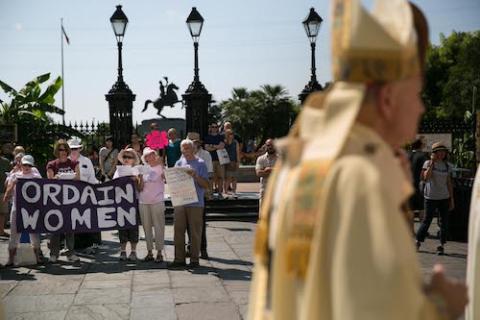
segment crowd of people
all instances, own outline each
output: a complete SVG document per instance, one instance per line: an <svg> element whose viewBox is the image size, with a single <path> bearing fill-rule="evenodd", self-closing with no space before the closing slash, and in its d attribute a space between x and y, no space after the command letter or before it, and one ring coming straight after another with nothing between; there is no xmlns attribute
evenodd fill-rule
<svg viewBox="0 0 480 320"><path fill-rule="evenodd" d="M233 133L231 122L226 122L220 133L216 123L209 124L209 133L202 142L199 132L189 132L184 140L179 139L175 127L168 130L168 143L164 149L154 149L144 145L138 134L132 134L131 143L123 148L117 148L111 136L105 137L105 145L99 150L94 148L87 153L80 139L76 137L68 140L61 139L55 142L52 153L54 158L48 162L44 170L38 170L32 156L26 153L22 147L18 146L10 153L12 160L0 156L0 165L3 169L2 180L5 191L1 196L0 236L9 237L9 258L6 266L13 266L20 235L16 230L15 185L19 178L26 179L42 178L41 171L46 173L44 177L48 179L71 179L84 181L93 184L102 183L121 177L119 166L135 166L142 164L149 167L148 173L144 174L140 173L132 178L137 191L139 206L139 216L145 235L147 255L141 258L137 257L137 247L139 240L139 229L135 228L118 230L118 237L120 245L119 260L164 262L165 208L165 168L183 167L193 179L199 202L183 206L174 207L174 235L175 257L169 267L176 268L186 267L186 257L190 257L190 267L199 267L199 258L208 259L206 227L205 199L222 199L229 196L236 197L236 176L240 161L241 139ZM48 234L49 262L56 263L60 256L61 248L68 262L76 263L80 260L76 251L83 248L89 253L95 253L101 242L101 232L82 233ZM40 248L40 234L30 234L30 239L38 264L47 261ZM260 161L261 175L265 185L269 169L263 166L268 163L271 168L274 162ZM230 163L220 164L217 150L226 150ZM10 235L3 229L7 215L10 214ZM267 156L273 149L273 141L269 139L266 143ZM185 234L189 236L185 244Z"/></svg>

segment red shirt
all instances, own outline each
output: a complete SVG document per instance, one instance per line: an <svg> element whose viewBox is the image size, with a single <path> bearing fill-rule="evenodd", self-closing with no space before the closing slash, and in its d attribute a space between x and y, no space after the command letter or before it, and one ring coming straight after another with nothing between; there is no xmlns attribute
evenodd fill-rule
<svg viewBox="0 0 480 320"><path fill-rule="evenodd" d="M53 172L55 176L56 175L60 173L75 173L75 169L78 164L79 163L68 158L65 162L60 162L60 160L58 159L53 160L49 162L48 161L47 168L46 166L47 172L50 168Z"/></svg>

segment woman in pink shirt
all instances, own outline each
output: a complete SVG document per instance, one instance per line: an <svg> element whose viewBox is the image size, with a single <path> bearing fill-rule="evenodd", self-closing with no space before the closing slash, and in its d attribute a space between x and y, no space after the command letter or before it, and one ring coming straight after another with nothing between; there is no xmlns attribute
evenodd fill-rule
<svg viewBox="0 0 480 320"><path fill-rule="evenodd" d="M164 196L164 166L162 161L156 151L148 147L143 150L142 162L149 167L149 172L143 175L143 180L144 184L143 189L139 194L139 199L140 217L145 233L148 254L143 261L148 261L163 262L162 250L164 246L165 213ZM155 233L155 247L157 251L157 255L155 260L153 256L153 239L152 226Z"/></svg>

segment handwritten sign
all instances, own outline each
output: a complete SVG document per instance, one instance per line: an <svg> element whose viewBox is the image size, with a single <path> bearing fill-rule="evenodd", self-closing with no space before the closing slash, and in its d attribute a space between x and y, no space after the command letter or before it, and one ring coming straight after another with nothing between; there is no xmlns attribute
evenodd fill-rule
<svg viewBox="0 0 480 320"><path fill-rule="evenodd" d="M101 184L91 184L82 181L72 180L26 179L19 179L16 188L16 208L17 228L18 232L26 231L32 233L68 233L96 232L105 230L124 229L137 227L138 202L133 181L127 177L123 177Z"/></svg>
<svg viewBox="0 0 480 320"><path fill-rule="evenodd" d="M185 168L174 167L172 168L167 168L165 171L165 176L167 183L169 192L173 206L181 206L198 202L198 198L193 179L186 171Z"/></svg>

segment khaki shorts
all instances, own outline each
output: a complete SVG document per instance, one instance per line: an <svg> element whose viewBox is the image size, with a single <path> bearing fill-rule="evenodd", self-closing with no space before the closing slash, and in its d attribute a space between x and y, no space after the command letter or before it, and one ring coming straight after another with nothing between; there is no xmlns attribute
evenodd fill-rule
<svg viewBox="0 0 480 320"><path fill-rule="evenodd" d="M9 209L8 200L7 202L3 202L4 193L0 193L0 216L5 216L9 214Z"/></svg>
<svg viewBox="0 0 480 320"><path fill-rule="evenodd" d="M225 169L223 165L220 165L219 161L213 161L213 167L214 179L224 179L225 175Z"/></svg>
<svg viewBox="0 0 480 320"><path fill-rule="evenodd" d="M237 166L237 162L230 162L230 163L225 165L225 174L227 178L236 178L237 176L238 169Z"/></svg>

